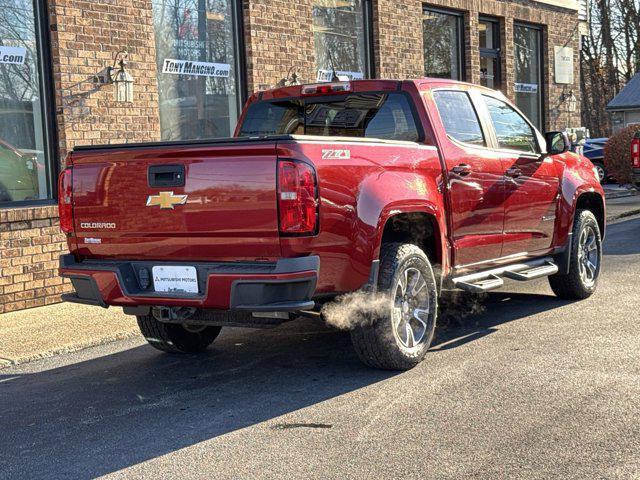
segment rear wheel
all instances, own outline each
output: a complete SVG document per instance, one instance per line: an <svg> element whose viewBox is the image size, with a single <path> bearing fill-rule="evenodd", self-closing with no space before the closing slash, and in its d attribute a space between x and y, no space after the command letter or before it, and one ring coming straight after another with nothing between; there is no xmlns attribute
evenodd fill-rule
<svg viewBox="0 0 640 480"><path fill-rule="evenodd" d="M392 243L383 245L381 252L378 286L378 294L383 296L383 308L376 312L367 324L356 328L350 334L356 352L361 360L370 367L391 370L408 370L422 361L432 341L435 329L437 313L437 293L435 277L428 258L420 248L411 244Z"/></svg>
<svg viewBox="0 0 640 480"><path fill-rule="evenodd" d="M199 325L164 323L159 321L152 315L147 315L143 316L137 316L137 322L142 333L151 346L159 350L171 353L195 353L203 351L215 340L221 331L221 327L217 326L203 326Z"/></svg>
<svg viewBox="0 0 640 480"><path fill-rule="evenodd" d="M593 213L587 210L577 210L574 223L569 270L567 274L557 274L549 277L549 283L554 293L559 297L565 299L586 299L595 292L601 268L602 250L602 243L599 225Z"/></svg>

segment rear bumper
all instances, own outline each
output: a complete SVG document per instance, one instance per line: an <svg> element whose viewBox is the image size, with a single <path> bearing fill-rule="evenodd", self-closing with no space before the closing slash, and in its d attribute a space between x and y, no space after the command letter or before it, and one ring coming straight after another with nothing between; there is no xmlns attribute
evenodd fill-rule
<svg viewBox="0 0 640 480"><path fill-rule="evenodd" d="M220 310L236 310L262 312L309 310L314 307L313 297L318 279L320 261L318 256L281 259L274 263L202 263L152 262L89 260L77 262L73 255L62 255L60 259L60 276L70 279L75 289L74 293L64 295L63 300L71 302L105 307L112 306L134 307L141 306L190 307ZM199 294L156 293L152 285L146 289L142 288L139 275L140 270L146 268L149 272L154 265L187 265L196 267L198 274Z"/></svg>

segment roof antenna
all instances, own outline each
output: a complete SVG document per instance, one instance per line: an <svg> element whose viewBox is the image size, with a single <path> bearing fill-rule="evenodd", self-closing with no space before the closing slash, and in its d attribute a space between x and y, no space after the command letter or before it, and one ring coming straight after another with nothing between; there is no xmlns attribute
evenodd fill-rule
<svg viewBox="0 0 640 480"><path fill-rule="evenodd" d="M336 71L335 66L330 50L326 53L328 53L330 64L332 71L331 83L332 82L339 82L340 80L339 76L338 76Z"/></svg>

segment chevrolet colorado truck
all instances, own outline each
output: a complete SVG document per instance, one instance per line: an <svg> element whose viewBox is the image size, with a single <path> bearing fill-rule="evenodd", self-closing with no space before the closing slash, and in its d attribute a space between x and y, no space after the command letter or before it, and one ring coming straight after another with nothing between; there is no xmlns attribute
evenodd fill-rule
<svg viewBox="0 0 640 480"><path fill-rule="evenodd" d="M547 276L554 292L564 299L584 299L594 293L600 272L605 221L604 194L590 161L571 152L568 137L559 131L542 135L501 93L478 86L438 79L422 79L409 81L369 80L285 87L253 94L243 111L233 138L204 141L82 147L71 152L59 183L60 225L67 236L70 253L60 257L60 275L70 279L75 289L65 300L104 307L119 306L136 317L142 333L154 348L174 353L202 351L214 340L223 326L267 327L300 316L321 317L320 306L351 292L366 292L377 307L351 330L354 348L366 365L386 369L409 369L422 360L434 336L440 292L445 288L481 293L502 287L506 280L527 281Z"/></svg>

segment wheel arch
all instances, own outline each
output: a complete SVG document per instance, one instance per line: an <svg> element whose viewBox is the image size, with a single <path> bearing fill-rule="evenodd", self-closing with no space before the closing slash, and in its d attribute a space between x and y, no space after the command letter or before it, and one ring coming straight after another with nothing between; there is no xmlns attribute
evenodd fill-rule
<svg viewBox="0 0 640 480"><path fill-rule="evenodd" d="M602 196L595 192L585 192L578 195L575 201L575 205L573 211L573 219L571 227L572 229L576 213L579 210L588 210L592 212L596 218L600 231L602 239L604 239L606 227L605 204Z"/></svg>
<svg viewBox="0 0 640 480"><path fill-rule="evenodd" d="M448 271L447 249L443 234L443 230L437 210L432 209L409 208L401 211L396 209L381 220L377 245L376 258L379 258L382 245L389 243L410 243L419 246L425 253L432 264L438 283L444 272Z"/></svg>

